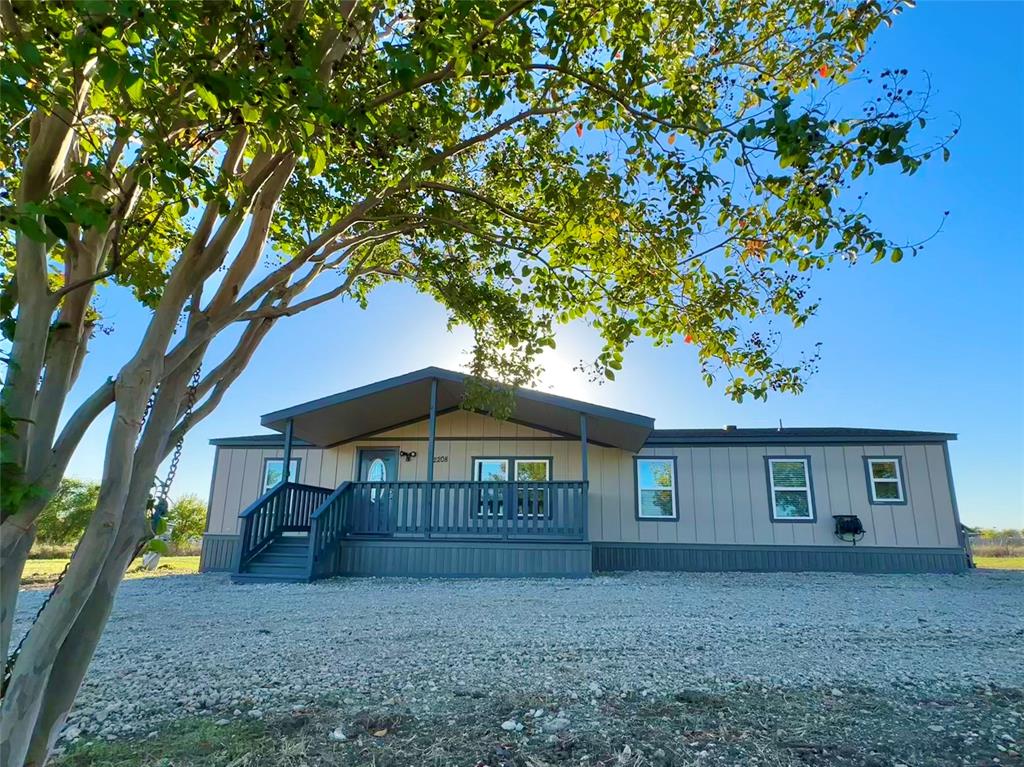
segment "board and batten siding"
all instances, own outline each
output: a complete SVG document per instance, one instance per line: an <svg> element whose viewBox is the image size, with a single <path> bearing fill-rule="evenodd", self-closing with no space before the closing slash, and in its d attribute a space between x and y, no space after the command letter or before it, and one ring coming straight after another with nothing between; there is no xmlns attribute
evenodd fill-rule
<svg viewBox="0 0 1024 767"><path fill-rule="evenodd" d="M641 449L640 456L674 456L677 467L678 519L672 521L636 519L634 455L622 450L593 445L589 446L589 539L596 543L708 544L712 545L843 546L834 536L832 514L857 514L867 530L858 547L956 548L960 543L942 443L898 445L662 446ZM553 481L581 479L580 441L468 412L456 411L438 415L434 478L439 481L472 479L474 456L552 458ZM416 456L398 462L398 480L427 480L427 422L417 422L334 448L295 448L292 456L299 459L301 483L331 488L356 477L358 449L392 447ZM238 514L261 495L265 459L282 457L282 448L218 446L212 483L207 531L211 536L238 534ZM810 456L816 522L773 522L770 515L765 456ZM869 503L864 456L894 456L902 459L906 505L875 505Z"/></svg>
<svg viewBox="0 0 1024 767"><path fill-rule="evenodd" d="M861 445L651 447L640 450L639 456L676 457L678 520L640 520L636 518L633 456L622 451L590 448L590 540L596 542L737 545L816 546L844 545L835 538L833 514L856 514L861 518L867 533L857 546L940 548L961 546L942 443L875 446ZM771 520L765 456L809 456L816 522L782 522ZM891 456L902 458L906 505L870 504L864 456Z"/></svg>

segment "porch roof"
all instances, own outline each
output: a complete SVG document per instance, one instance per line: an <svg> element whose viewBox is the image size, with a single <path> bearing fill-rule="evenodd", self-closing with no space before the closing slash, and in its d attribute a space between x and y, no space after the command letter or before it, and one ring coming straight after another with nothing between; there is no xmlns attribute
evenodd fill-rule
<svg viewBox="0 0 1024 767"><path fill-rule="evenodd" d="M434 366L263 415L261 425L282 433L292 420L294 437L322 447L347 442L428 418L430 410L431 381L437 380L437 413L458 409L465 391L468 375ZM650 417L523 388L515 390L512 421L566 437L580 438L580 415L586 415L588 442L636 452L642 447L653 430L654 420Z"/></svg>

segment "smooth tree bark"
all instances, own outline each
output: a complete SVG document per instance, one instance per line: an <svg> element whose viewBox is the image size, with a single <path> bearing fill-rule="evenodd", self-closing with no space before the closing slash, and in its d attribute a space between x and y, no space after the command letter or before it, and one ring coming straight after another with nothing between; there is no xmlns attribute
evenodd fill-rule
<svg viewBox="0 0 1024 767"><path fill-rule="evenodd" d="M64 580L25 638L0 704L0 767L45 764L68 716L131 559L153 534L148 503L160 464L195 424L212 415L277 321L337 300L365 307L377 285L398 281L434 297L477 336L470 371L512 385L528 382L558 323L586 318L603 340L593 372L612 378L633 338L693 343L705 379L735 398L801 390L816 357L778 360L777 317L800 327L816 310L806 295L812 273L841 258L900 259L921 244L896 245L875 230L865 212L835 202L861 173L888 165L910 174L946 141L922 151L911 132L924 127L924 100L910 98L905 70L882 73L880 106L847 118L823 107L817 94L859 85L855 76L869 34L898 13L898 2L828 3L804 0L710 9L695 0L651 4L522 0L477 5L332 2L323 7L292 0L267 5L127 2L108 7L0 2L0 23L5 55L2 125L12 140L0 150L9 236L1 241L0 322L4 341L2 505L0 509L0 645L8 656L20 579L38 515L56 489L84 433L111 410L98 503ZM75 387L94 335L109 330L94 298L113 284L130 292L151 313L141 341L93 392L82 398ZM466 403L502 413L501 397Z"/></svg>

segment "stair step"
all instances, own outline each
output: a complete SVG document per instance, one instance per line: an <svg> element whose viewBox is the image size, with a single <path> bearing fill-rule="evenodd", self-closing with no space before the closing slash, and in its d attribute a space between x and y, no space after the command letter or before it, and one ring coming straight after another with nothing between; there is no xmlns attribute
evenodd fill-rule
<svg viewBox="0 0 1024 767"><path fill-rule="evenodd" d="M307 582L306 575L289 575L245 572L240 574L234 573L230 577L232 583L288 583Z"/></svg>
<svg viewBox="0 0 1024 767"><path fill-rule="evenodd" d="M297 567L301 567L307 562L307 554L305 550L301 552L292 553L271 548L263 552L255 558L254 562L272 564L285 564Z"/></svg>
<svg viewBox="0 0 1024 767"><path fill-rule="evenodd" d="M304 550L308 549L309 544L308 541L296 542L288 542L276 541L271 543L268 548L275 549L285 549Z"/></svg>
<svg viewBox="0 0 1024 767"><path fill-rule="evenodd" d="M268 562L261 559L257 559L249 563L246 569L248 571L258 571L262 570L271 571L292 571L301 572L304 568L298 567L294 562Z"/></svg>

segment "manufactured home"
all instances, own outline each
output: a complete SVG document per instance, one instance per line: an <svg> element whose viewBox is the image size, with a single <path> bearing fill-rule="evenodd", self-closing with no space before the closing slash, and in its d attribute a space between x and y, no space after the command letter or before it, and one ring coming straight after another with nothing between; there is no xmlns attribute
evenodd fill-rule
<svg viewBox="0 0 1024 767"><path fill-rule="evenodd" d="M502 420L461 408L468 377L458 372L429 368L264 415L260 422L274 433L211 440L216 449L201 567L205 571L230 570L237 581L306 580L346 575L467 577L587 576L594 572L635 570L728 571L959 572L970 566L954 492L946 433L851 428L719 429L658 429L650 417L530 390L516 390L512 417Z"/></svg>

